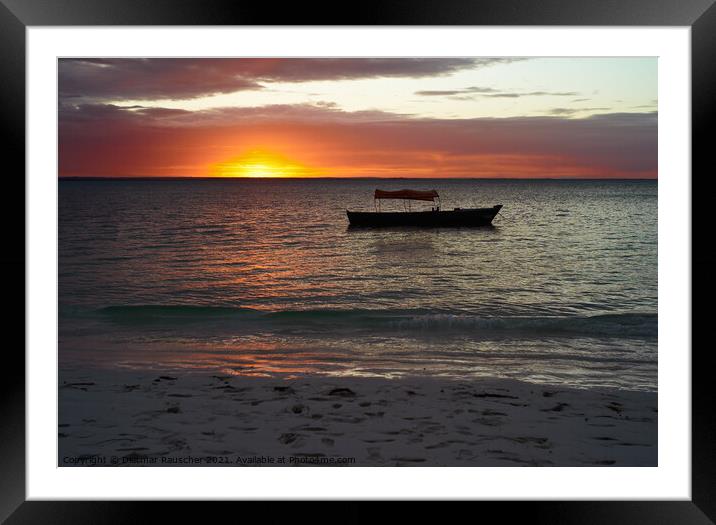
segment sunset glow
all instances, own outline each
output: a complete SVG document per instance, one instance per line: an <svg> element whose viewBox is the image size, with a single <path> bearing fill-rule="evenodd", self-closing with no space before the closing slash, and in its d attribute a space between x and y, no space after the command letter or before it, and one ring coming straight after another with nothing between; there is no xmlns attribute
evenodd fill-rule
<svg viewBox="0 0 716 525"><path fill-rule="evenodd" d="M315 177L583 178L657 178L657 58L474 58L176 59L59 59L59 175L66 177L167 177L280 178Z"/></svg>
<svg viewBox="0 0 716 525"><path fill-rule="evenodd" d="M252 150L240 156L224 162L215 163L211 170L211 175L216 177L265 178L308 177L316 176L317 172L298 163L293 162L278 154L262 150Z"/></svg>

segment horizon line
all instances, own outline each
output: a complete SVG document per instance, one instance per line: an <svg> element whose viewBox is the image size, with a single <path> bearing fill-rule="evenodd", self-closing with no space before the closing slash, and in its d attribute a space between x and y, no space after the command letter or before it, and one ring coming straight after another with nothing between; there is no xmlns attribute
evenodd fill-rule
<svg viewBox="0 0 716 525"><path fill-rule="evenodd" d="M225 177L199 176L58 176L58 181L110 181L114 180L157 181L167 180L171 181L198 180L250 180L254 181L269 180L386 180L491 180L554 180L577 181L657 181L659 177L619 177L615 178L605 177L488 177L391 177L369 176L341 177Z"/></svg>

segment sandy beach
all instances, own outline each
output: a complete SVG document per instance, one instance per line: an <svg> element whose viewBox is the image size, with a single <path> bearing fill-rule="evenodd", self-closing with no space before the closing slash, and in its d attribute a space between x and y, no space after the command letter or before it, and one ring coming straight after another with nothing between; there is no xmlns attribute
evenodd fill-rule
<svg viewBox="0 0 716 525"><path fill-rule="evenodd" d="M581 390L502 379L462 381L425 377L394 379L345 377L314 377L291 379L221 375L200 372L109 370L66 371L60 374L58 446L59 466L657 466L657 394L609 389Z"/></svg>

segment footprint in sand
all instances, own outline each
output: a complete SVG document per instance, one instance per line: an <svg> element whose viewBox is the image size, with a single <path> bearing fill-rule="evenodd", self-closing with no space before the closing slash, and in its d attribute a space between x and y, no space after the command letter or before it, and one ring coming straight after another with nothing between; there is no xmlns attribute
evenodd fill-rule
<svg viewBox="0 0 716 525"><path fill-rule="evenodd" d="M370 460L374 460L378 461L382 460L381 451L379 447L368 447L367 450L368 454L369 454L367 459Z"/></svg>
<svg viewBox="0 0 716 525"><path fill-rule="evenodd" d="M284 433L279 436L278 441L284 444L290 444L296 442L300 437L300 435L295 433Z"/></svg>
<svg viewBox="0 0 716 525"><path fill-rule="evenodd" d="M351 390L347 388L335 388L328 392L328 395L342 397L347 398L351 398L356 397L356 393Z"/></svg>

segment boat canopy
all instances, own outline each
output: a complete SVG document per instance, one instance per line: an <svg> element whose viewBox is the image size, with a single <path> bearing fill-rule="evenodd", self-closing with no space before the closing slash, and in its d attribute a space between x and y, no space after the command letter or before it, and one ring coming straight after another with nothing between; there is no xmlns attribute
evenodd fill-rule
<svg viewBox="0 0 716 525"><path fill-rule="evenodd" d="M400 190L390 191L375 189L374 199L399 199L410 200L429 201L433 201L439 197L437 191L433 190L424 191L404 189Z"/></svg>

